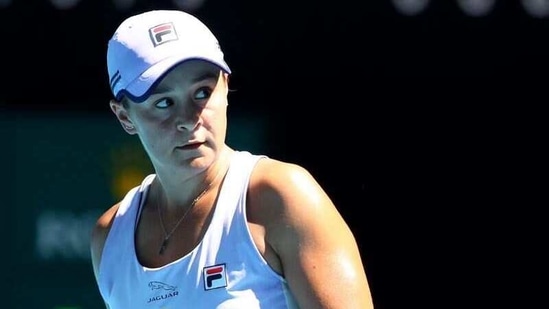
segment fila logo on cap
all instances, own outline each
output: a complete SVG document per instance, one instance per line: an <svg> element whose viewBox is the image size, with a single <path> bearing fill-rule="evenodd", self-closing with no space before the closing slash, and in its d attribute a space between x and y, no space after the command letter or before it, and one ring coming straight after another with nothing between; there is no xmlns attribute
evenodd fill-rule
<svg viewBox="0 0 549 309"><path fill-rule="evenodd" d="M218 288L227 287L226 268L226 264L219 264L213 266L205 267L203 270L204 284L205 290L209 290Z"/></svg>
<svg viewBox="0 0 549 309"><path fill-rule="evenodd" d="M178 40L178 36L172 23L167 23L161 24L149 29L150 37L155 47L161 44L172 41Z"/></svg>

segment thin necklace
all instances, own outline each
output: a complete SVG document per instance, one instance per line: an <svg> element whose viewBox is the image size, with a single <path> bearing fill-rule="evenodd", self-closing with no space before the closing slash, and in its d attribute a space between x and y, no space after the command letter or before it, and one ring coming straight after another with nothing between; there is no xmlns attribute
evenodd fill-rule
<svg viewBox="0 0 549 309"><path fill-rule="evenodd" d="M199 200L202 196L206 193L213 183L213 180L192 202L188 209L187 209L179 220L169 233L168 234L166 230L163 222L161 210L159 204L161 203L157 203L157 207L160 223L165 235L164 239L159 250L159 254L162 255L164 252L167 246L169 240L172 235L186 216ZM215 177L214 180L215 182Z"/></svg>

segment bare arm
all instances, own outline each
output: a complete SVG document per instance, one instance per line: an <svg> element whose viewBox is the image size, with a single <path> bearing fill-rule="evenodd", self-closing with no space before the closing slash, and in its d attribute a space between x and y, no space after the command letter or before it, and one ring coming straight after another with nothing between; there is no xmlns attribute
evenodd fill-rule
<svg viewBox="0 0 549 309"><path fill-rule="evenodd" d="M102 253L106 238L110 229L114 216L118 208L119 204L116 204L108 210L97 220L96 224L92 230L91 238L90 243L90 247L92 264L96 282L98 282L99 274L99 267ZM110 307L106 302L105 304L106 308L109 309Z"/></svg>
<svg viewBox="0 0 549 309"><path fill-rule="evenodd" d="M264 210L265 239L269 246L273 248L279 258L284 275L301 308L321 308L364 309L373 308L370 289L357 244L353 234L329 197L309 172L299 166L268 159L260 161L254 174L252 199Z"/></svg>

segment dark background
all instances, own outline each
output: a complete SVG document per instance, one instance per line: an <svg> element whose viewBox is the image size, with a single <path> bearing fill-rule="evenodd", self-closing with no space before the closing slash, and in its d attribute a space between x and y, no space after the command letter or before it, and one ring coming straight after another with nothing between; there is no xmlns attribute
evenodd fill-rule
<svg viewBox="0 0 549 309"><path fill-rule="evenodd" d="M442 308L493 304L501 299L485 289L489 279L500 278L503 261L484 258L481 253L504 242L498 227L507 225L508 211L501 208L499 201L514 199L513 192L497 185L517 169L508 163L525 148L531 135L540 125L538 108L545 102L549 19L528 14L518 1L497 1L490 14L469 17L454 1L434 1L420 14L406 17L388 1L316 1L282 2L210 0L194 11L217 35L233 73L229 117L260 117L270 134L259 148L270 156L300 164L308 168L331 195L355 233L363 253L377 309L436 306ZM11 163L21 155L11 149L18 140L17 124L29 115L47 123L72 112L82 115L83 122L74 127L76 134L89 115L111 117L107 102L110 97L105 64L106 41L120 22L129 15L150 8L174 8L170 1L137 1L131 9L119 10L108 1L83 0L75 7L60 11L44 0L16 1L0 10L2 73L0 100L5 170L20 178L24 176ZM60 262L40 264L36 277L53 277L61 267L82 274L75 284L89 296L83 298L59 296L59 307L65 300L73 308L93 308L100 305L88 262ZM5 233L25 231L25 211L13 212ZM11 292L14 308L54 308L50 305L25 305L26 293L14 287ZM14 183L6 179L5 207L21 207ZM10 279L21 285L17 274L30 267L13 253ZM471 296L486 296L472 304L464 300ZM37 131L34 140L45 138ZM42 287L50 281L39 279Z"/></svg>

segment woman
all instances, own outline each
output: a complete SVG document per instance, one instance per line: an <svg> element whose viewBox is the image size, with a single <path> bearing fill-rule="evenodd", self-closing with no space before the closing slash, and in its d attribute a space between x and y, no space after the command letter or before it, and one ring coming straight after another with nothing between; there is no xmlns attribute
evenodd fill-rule
<svg viewBox="0 0 549 309"><path fill-rule="evenodd" d="M225 142L230 69L224 60L217 39L204 24L193 16L180 11L154 10L130 17L119 26L109 43L107 54L108 69L113 97L109 105L127 134L137 135L152 163L155 172L144 179L141 185L129 191L124 199L107 210L98 220L92 234L91 247L93 266L98 286L107 308L117 309L162 308L327 308L362 309L373 308L368 282L355 238L330 198L308 171L297 165L230 148Z"/></svg>

